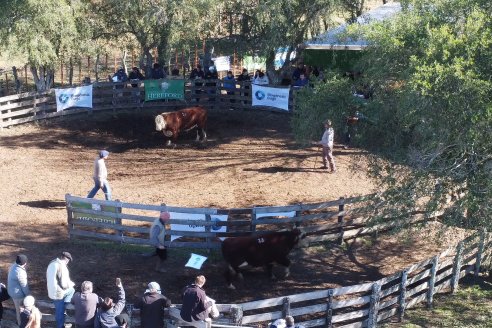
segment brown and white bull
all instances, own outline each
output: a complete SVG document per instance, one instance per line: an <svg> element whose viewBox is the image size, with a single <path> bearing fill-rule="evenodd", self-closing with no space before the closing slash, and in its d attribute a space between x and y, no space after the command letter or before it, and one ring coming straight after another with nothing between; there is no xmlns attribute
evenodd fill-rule
<svg viewBox="0 0 492 328"><path fill-rule="evenodd" d="M200 142L200 131L201 133L201 140L204 141L207 139L206 129L207 117L207 111L202 107L198 106L183 109L173 112L160 114L155 117L156 129L158 131L163 131L163 134L168 138L167 145L171 145L171 140L176 143L179 133L185 131L185 132L197 128L197 136L196 140Z"/></svg>

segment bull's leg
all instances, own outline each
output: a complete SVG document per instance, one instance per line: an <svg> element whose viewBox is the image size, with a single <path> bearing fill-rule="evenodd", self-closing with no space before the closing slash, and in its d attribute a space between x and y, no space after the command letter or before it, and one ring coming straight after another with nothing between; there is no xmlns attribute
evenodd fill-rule
<svg viewBox="0 0 492 328"><path fill-rule="evenodd" d="M206 141L207 139L207 134L204 128L201 129L202 133L202 141Z"/></svg>
<svg viewBox="0 0 492 328"><path fill-rule="evenodd" d="M196 130L197 135L196 138L196 142L200 141L200 136L199 129Z"/></svg>
<svg viewBox="0 0 492 328"><path fill-rule="evenodd" d="M230 265L229 264L226 270L225 275L225 276L227 284L228 285L227 288L231 289L235 289L234 284L233 286L232 282L234 278L237 274L237 269L235 269Z"/></svg>
<svg viewBox="0 0 492 328"><path fill-rule="evenodd" d="M264 266L264 267L266 271L268 276L273 280L277 279L278 278L274 275L273 270L273 263L270 263Z"/></svg>
<svg viewBox="0 0 492 328"><path fill-rule="evenodd" d="M286 257L277 261L277 263L283 266L284 268L284 278L287 278L290 274L290 267L291 261Z"/></svg>

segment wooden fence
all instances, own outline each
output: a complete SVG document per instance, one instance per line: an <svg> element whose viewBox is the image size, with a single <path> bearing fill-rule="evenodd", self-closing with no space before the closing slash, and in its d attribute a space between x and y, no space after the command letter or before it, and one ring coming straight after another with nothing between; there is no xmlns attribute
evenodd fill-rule
<svg viewBox="0 0 492 328"><path fill-rule="evenodd" d="M170 100L144 101L144 82L128 83L99 82L93 84L93 109L73 107L57 113L56 106L56 101L53 89L47 92L41 93L34 92L12 95L0 98L0 129L14 125L40 120L77 114L92 114L99 111L111 111L115 113L119 111L130 110L138 111L145 110L173 110L193 105L200 105L210 109L224 108L229 109L252 109L251 96L251 82L238 82L234 94L228 94L224 88L222 80L185 80L185 95L184 100ZM289 112L294 111L296 89L292 88L290 93L289 106ZM271 111L286 112L286 111L274 108L267 108ZM133 83L137 87L132 87Z"/></svg>
<svg viewBox="0 0 492 328"><path fill-rule="evenodd" d="M248 235L256 235L285 228L300 226L307 234L306 240L308 244L330 241L336 241L340 243L344 240L390 228L394 223L390 220L386 223L366 228L366 217L353 217L348 208L357 206L364 197L342 198L336 200L318 203L281 206L224 209L210 208L190 208L161 205L150 205L82 198L66 194L66 200L69 237L79 236L132 244L152 245L149 239L149 226L164 211L180 214L181 218L171 218L165 232L169 248L178 247L215 249L220 248L220 238ZM184 230L177 225L203 227L202 231L190 231ZM414 221L426 220L429 216L415 215ZM213 218L217 216L225 216L226 220L220 221ZM182 218L184 213L194 217L190 219ZM221 227L226 227L226 231L222 231Z"/></svg>
<svg viewBox="0 0 492 328"><path fill-rule="evenodd" d="M374 327L395 315L399 321L403 320L405 311L424 301L429 309L431 308L435 294L447 291L455 292L459 287L459 279L472 272L477 277L485 260L490 260L491 237L484 231L475 233L459 242L456 247L450 248L437 255L413 265L397 273L374 282L316 291L237 304L217 304L222 316L213 326L227 328L233 326L265 326L268 322L291 315L295 318L296 323L309 327L332 327L343 328ZM43 326L52 326L54 321L54 307L52 302L36 301L43 314ZM181 305L176 305L167 313L167 327L176 327L184 324L179 317L177 310ZM11 305L7 312L3 325L7 327L14 327L15 311ZM132 304L127 304L127 310L132 317L132 327L139 327L140 322L137 312L133 310ZM69 314L66 318L67 322L73 323L73 307L69 305Z"/></svg>

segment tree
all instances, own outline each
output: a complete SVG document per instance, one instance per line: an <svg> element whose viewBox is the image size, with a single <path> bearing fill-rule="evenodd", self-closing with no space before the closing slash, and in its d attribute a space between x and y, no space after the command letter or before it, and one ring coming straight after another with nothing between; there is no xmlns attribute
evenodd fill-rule
<svg viewBox="0 0 492 328"><path fill-rule="evenodd" d="M0 2L0 38L6 46L6 52L13 56L19 56L25 59L29 65L38 91L44 91L50 88L53 83L55 65L58 61L61 54L69 49L74 49L79 35L76 26L72 8L67 1L61 0L14 0Z"/></svg>
<svg viewBox="0 0 492 328"><path fill-rule="evenodd" d="M403 13L394 19L372 25L364 32L372 45L360 63L364 76L364 81L374 89L374 99L363 108L364 114L374 121L374 125L360 130L360 145L374 152L370 173L379 183L379 190L383 190L373 201L374 217L377 222L387 217L398 218L399 227L404 227L409 221L410 213L418 211L443 213L443 222L462 227L492 227L492 222L488 219L492 213L492 82L492 8L487 0L436 0L431 4L424 0L403 1Z"/></svg>

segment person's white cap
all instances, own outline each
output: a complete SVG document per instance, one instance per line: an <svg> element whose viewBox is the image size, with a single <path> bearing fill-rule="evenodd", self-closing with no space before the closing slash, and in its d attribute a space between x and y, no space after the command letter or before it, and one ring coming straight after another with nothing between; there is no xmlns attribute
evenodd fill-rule
<svg viewBox="0 0 492 328"><path fill-rule="evenodd" d="M34 305L35 301L34 297L30 295L29 295L25 297L23 301L23 305L26 307L32 307Z"/></svg>
<svg viewBox="0 0 492 328"><path fill-rule="evenodd" d="M156 292L160 294L161 292L161 290L160 285L156 282L151 282L148 284L148 288L145 292L147 293L155 291Z"/></svg>

